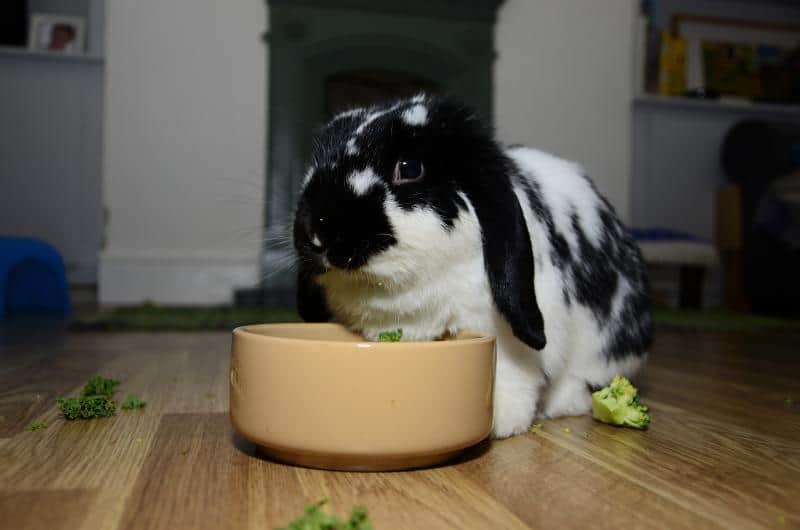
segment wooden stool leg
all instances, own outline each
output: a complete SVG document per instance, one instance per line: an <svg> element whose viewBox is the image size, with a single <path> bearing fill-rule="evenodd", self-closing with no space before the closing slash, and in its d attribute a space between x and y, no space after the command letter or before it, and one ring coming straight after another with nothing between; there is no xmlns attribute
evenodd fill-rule
<svg viewBox="0 0 800 530"><path fill-rule="evenodd" d="M746 299L744 293L744 280L743 253L739 250L723 252L721 256L724 284L724 303L726 308L733 311L747 311Z"/></svg>
<svg viewBox="0 0 800 530"><path fill-rule="evenodd" d="M701 266L680 266L680 282L679 307L684 308L702 308L702 303L703 287L705 272L705 268Z"/></svg>

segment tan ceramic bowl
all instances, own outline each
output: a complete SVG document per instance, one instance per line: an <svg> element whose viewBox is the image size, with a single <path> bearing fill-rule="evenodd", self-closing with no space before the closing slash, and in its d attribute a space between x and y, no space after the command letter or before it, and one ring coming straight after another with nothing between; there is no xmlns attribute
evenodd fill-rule
<svg viewBox="0 0 800 530"><path fill-rule="evenodd" d="M259 445L264 453L277 460L308 467L347 470L393 470L427 466L442 462L485 438L491 429L495 355L495 338L474 333L464 333L453 339L431 342L376 343L367 341L336 324L295 324L246 325L234 330L230 377L230 415L235 430L245 438Z"/></svg>

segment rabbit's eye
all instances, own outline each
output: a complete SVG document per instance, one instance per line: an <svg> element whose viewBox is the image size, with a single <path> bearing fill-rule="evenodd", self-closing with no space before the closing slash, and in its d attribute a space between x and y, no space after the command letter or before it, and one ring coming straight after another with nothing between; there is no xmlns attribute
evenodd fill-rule
<svg viewBox="0 0 800 530"><path fill-rule="evenodd" d="M394 170L393 181L396 184L404 184L419 181L424 177L424 167L421 161L417 160L410 160L402 159L397 162Z"/></svg>

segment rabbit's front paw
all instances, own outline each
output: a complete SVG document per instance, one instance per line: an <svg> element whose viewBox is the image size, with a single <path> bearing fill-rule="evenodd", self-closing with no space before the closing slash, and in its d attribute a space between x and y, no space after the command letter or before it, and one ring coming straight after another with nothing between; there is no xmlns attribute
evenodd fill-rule
<svg viewBox="0 0 800 530"><path fill-rule="evenodd" d="M504 392L499 388L495 394L493 429L490 437L497 439L505 438L526 432L530 427L534 419L536 399L527 392Z"/></svg>
<svg viewBox="0 0 800 530"><path fill-rule="evenodd" d="M559 379L551 383L544 398L544 402L542 416L548 418L555 418L565 416L577 416L587 414L591 409L591 394L585 381L576 377L569 375L564 375Z"/></svg>

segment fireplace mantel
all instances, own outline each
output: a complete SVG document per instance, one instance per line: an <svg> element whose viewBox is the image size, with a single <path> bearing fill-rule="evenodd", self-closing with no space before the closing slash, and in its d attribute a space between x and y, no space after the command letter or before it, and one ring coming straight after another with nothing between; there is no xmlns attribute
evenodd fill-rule
<svg viewBox="0 0 800 530"><path fill-rule="evenodd" d="M407 0L403 1L391 0L268 0L269 7L282 6L300 6L342 10L352 10L366 12L396 13L409 15L456 20L469 20L494 22L497 10L503 0Z"/></svg>

